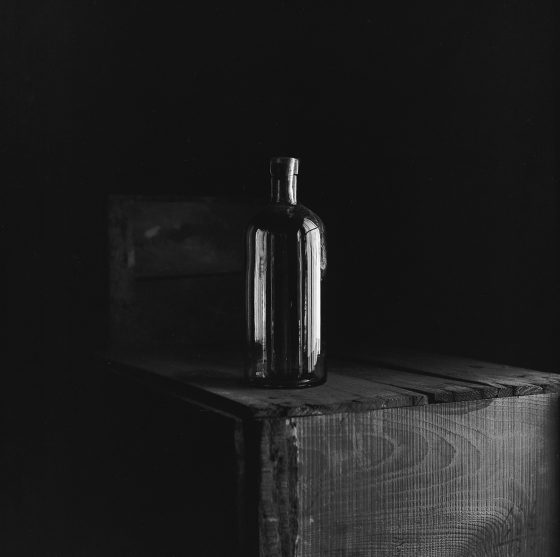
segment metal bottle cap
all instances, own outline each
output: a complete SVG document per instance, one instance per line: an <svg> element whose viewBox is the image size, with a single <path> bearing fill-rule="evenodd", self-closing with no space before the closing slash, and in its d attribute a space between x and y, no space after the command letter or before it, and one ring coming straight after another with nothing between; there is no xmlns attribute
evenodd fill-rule
<svg viewBox="0 0 560 557"><path fill-rule="evenodd" d="M270 161L270 172L271 176L283 176L298 175L299 160L297 158L289 157L273 157Z"/></svg>

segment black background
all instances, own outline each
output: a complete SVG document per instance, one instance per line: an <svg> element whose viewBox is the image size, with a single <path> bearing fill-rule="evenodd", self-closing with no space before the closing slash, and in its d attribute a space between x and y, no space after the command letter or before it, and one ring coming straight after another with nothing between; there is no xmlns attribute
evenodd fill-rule
<svg viewBox="0 0 560 557"><path fill-rule="evenodd" d="M52 552L67 538L68 517L80 506L80 489L91 489L91 473L67 463L76 435L68 422L96 431L79 411L97 392L82 362L89 351L104 344L107 305L105 208L107 193L181 193L197 195L260 196L268 194L268 157L279 154L301 158L300 199L324 218L329 240L329 342L349 341L398 343L542 369L558 370L558 278L556 110L556 21L551 2L508 1L502 2L319 3L273 2L248 3L60 2L2 3L2 26L8 47L3 53L8 111L4 126L2 151L8 171L6 191L22 194L10 217L20 232L11 274L30 302L30 311L16 311L33 354L47 356L48 370L37 374L41 392L30 398L29 436L11 443L15 481L9 488L29 538ZM73 457L87 461L87 447Z"/></svg>
<svg viewBox="0 0 560 557"><path fill-rule="evenodd" d="M328 228L333 335L386 336L393 340L543 367L556 366L553 326L557 302L555 100L554 14L546 3L515 2L478 4L458 2L375 6L356 4L320 9L272 1L252 6L223 3L164 8L145 2L67 2L13 7L7 19L15 48L8 67L15 141L7 145L8 156L24 156L10 185L38 192L42 203L41 233L36 242L47 256L43 279L48 288L46 321L51 329L52 318L71 346L93 343L102 330L106 291L104 202L108 192L261 195L268 194L267 158L280 152L301 157L300 198L323 216Z"/></svg>

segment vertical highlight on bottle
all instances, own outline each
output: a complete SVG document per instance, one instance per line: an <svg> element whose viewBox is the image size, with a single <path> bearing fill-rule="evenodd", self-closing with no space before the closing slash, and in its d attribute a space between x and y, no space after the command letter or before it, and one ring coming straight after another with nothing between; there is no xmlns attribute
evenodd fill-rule
<svg viewBox="0 0 560 557"><path fill-rule="evenodd" d="M325 342L323 331L322 284L326 271L326 249L324 225L317 215L297 201L297 178L300 161L292 157L275 157L270 160L271 188L271 202L250 221L246 235L246 333L247 337L246 380L255 386L296 388L323 384L326 378Z"/></svg>

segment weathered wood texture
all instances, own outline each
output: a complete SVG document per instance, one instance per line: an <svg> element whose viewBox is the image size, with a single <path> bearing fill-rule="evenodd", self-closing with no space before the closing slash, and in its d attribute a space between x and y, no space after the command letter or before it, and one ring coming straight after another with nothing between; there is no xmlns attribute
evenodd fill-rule
<svg viewBox="0 0 560 557"><path fill-rule="evenodd" d="M297 544L294 556L375 556L414 555L447 556L457 555L480 556L522 555L527 557L556 554L552 545L552 535L557 524L558 452L558 395L538 395L529 397L464 402L352 414L338 414L295 419L285 423L285 435L296 448L290 459L298 461L289 482L298 513L290 521L297 526Z"/></svg>
<svg viewBox="0 0 560 557"><path fill-rule="evenodd" d="M559 465L560 402L557 375L453 358L430 356L413 371L416 360L407 361L406 372L375 364L344 360L331 362L328 384L308 390L270 390L246 388L241 381L241 363L235 356L188 351L160 355L136 350L111 355L112 368L235 420L240 534L244 556L282 557L353 556L551 556L558 523L557 497ZM460 366L473 366L477 373L467 381L460 378Z"/></svg>
<svg viewBox="0 0 560 557"><path fill-rule="evenodd" d="M190 356L176 355L161 356L147 351L113 352L108 361L118 370L164 388L195 403L210 407L216 411L239 417L266 418L300 416L338 412L364 411L372 409L427 404L427 398L424 394L396 386L378 383L370 378L358 378L346 373L330 372L327 384L309 389L265 389L249 388L242 382L242 366L238 357L233 356L227 360L209 356L197 357L194 353Z"/></svg>
<svg viewBox="0 0 560 557"><path fill-rule="evenodd" d="M356 350L352 352L354 358L361 358L365 361L379 365L385 366L443 377L447 379L459 379L478 383L486 389L492 390L494 396L516 396L549 392L560 392L560 374L543 372L495 363L483 362L469 358L430 354L412 351L389 351L378 353Z"/></svg>
<svg viewBox="0 0 560 557"><path fill-rule="evenodd" d="M411 360L408 372L373 363L356 362L349 359L330 359L327 384L310 389L265 389L247 388L243 383L243 362L239 354L208 349L204 351L187 348L163 351L137 349L113 350L107 359L118 368L126 367L126 372L166 386L177 393L197 401L211 404L214 409L234 414L240 417L251 416L256 418L312 415L347 411L352 412L383 408L423 405L433 403L483 399L549 392L560 392L560 375L509 367L497 372L485 362L465 363L470 361L463 358L442 357L443 363L439 363L438 356L426 355L418 356L418 370L413 371L416 360ZM465 368L463 375L468 375L467 365L477 365L475 377L466 380L455 370Z"/></svg>

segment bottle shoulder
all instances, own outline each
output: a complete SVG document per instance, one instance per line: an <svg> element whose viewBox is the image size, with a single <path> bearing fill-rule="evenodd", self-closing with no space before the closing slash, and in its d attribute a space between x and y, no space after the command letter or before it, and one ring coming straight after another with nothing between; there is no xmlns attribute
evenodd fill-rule
<svg viewBox="0 0 560 557"><path fill-rule="evenodd" d="M304 205L300 204L293 205L273 203L265 206L249 221L249 228L256 229L273 231L278 229L283 230L303 230L308 231L317 228L322 232L324 231L324 226L322 221L318 215Z"/></svg>

